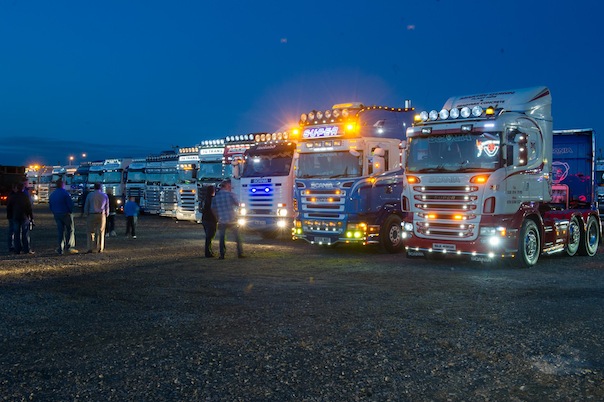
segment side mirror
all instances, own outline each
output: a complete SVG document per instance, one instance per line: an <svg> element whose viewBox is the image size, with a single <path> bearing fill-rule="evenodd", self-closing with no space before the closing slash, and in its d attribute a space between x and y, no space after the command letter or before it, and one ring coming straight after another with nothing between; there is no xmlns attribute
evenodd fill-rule
<svg viewBox="0 0 604 402"><path fill-rule="evenodd" d="M381 148L378 147L374 149L372 161L373 169L373 173L376 174L380 174L384 172L385 170L385 150Z"/></svg>
<svg viewBox="0 0 604 402"><path fill-rule="evenodd" d="M232 174L233 178L238 179L240 178L241 174L241 170L240 163L235 161L232 166Z"/></svg>

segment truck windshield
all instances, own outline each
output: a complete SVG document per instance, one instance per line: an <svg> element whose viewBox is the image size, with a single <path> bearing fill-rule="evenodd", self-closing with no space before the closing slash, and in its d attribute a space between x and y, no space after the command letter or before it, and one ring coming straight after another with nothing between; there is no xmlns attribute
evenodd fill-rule
<svg viewBox="0 0 604 402"><path fill-rule="evenodd" d="M162 177L161 181L163 185L175 185L177 181L178 177L178 173L176 169L172 169L162 169L162 172L161 177Z"/></svg>
<svg viewBox="0 0 604 402"><path fill-rule="evenodd" d="M106 183L120 183L122 179L122 172L120 171L108 171L104 173L103 178L103 182Z"/></svg>
<svg viewBox="0 0 604 402"><path fill-rule="evenodd" d="M146 175L144 171L140 170L128 170L127 177L127 182L132 183L141 183L145 182L146 178Z"/></svg>
<svg viewBox="0 0 604 402"><path fill-rule="evenodd" d="M200 165L198 176L201 179L222 179L222 161L216 161L214 162L201 162Z"/></svg>
<svg viewBox="0 0 604 402"><path fill-rule="evenodd" d="M146 176L147 185L148 184L159 184L161 180L161 169L155 168L156 169L150 168L152 169L147 169Z"/></svg>
<svg viewBox="0 0 604 402"><path fill-rule="evenodd" d="M73 179L73 184L83 184L87 183L88 177L88 175L86 175L76 174Z"/></svg>
<svg viewBox="0 0 604 402"><path fill-rule="evenodd" d="M242 177L252 177L275 176L285 176L289 175L293 157L293 151L289 152L283 152L276 154L266 154L266 153L254 155L255 154L248 155L242 175Z"/></svg>
<svg viewBox="0 0 604 402"><path fill-rule="evenodd" d="M88 178L88 182L91 183L99 183L103 182L103 177L102 172L90 172Z"/></svg>
<svg viewBox="0 0 604 402"><path fill-rule="evenodd" d="M178 171L179 179L179 183L189 184L191 183L195 183L196 170L192 169L188 169L184 170L180 170Z"/></svg>
<svg viewBox="0 0 604 402"><path fill-rule="evenodd" d="M334 152L308 153L303 153L299 155L298 171L296 175L299 178L334 178L357 177L362 175L362 158L360 153L354 154L348 151L338 151Z"/></svg>
<svg viewBox="0 0 604 402"><path fill-rule="evenodd" d="M43 175L42 177L41 175L39 182L42 183L51 183L52 181L52 176L50 175Z"/></svg>
<svg viewBox="0 0 604 402"><path fill-rule="evenodd" d="M454 172L477 171L493 171L501 166L500 133L483 133L479 134L457 133L459 134L435 135L409 138L407 152L407 172L419 173L424 172Z"/></svg>

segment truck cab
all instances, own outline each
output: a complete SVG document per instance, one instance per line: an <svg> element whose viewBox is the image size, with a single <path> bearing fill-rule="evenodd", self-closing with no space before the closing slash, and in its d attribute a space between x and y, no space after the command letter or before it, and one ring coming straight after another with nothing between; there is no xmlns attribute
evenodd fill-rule
<svg viewBox="0 0 604 402"><path fill-rule="evenodd" d="M199 146L193 146L191 147L184 147L179 149L177 170L178 174L178 179L176 184L177 188L177 200L176 219L181 220L195 221L200 222L199 205L199 199L198 176L200 159Z"/></svg>
<svg viewBox="0 0 604 402"><path fill-rule="evenodd" d="M255 144L245 151L243 161L240 178L240 213L239 224L247 230L259 232L263 237L275 237L283 233L290 234L294 215L293 202L294 170L294 161L296 153L296 142L289 139L289 133L284 132L264 133L255 135Z"/></svg>
<svg viewBox="0 0 604 402"><path fill-rule="evenodd" d="M293 239L301 239L316 245L333 245L339 243L380 244L390 253L401 251L403 244L400 236L402 216L400 201L403 182L402 153L405 143L407 127L412 123L412 109L408 100L404 108L376 106L365 106L360 103L339 104L326 111L314 111L301 115L298 131L295 194L296 217L294 221Z"/></svg>
<svg viewBox="0 0 604 402"><path fill-rule="evenodd" d="M556 133L552 130L551 95L546 86L522 89L455 97L450 98L440 110L425 111L416 116L415 125L407 130L405 189L401 202L405 217L403 224L406 251L408 257L450 254L467 256L478 261L505 260L519 266L529 267L535 264L542 253L550 254L566 250L569 255L577 253L594 255L599 241L599 214L589 204L567 206L552 199L552 174L559 151L553 152ZM593 151L587 155L593 170Z"/></svg>

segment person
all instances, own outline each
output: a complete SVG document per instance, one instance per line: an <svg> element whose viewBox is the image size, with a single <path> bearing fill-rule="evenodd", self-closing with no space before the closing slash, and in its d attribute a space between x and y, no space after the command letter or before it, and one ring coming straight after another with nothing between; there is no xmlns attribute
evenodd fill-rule
<svg viewBox="0 0 604 402"><path fill-rule="evenodd" d="M13 221L11 215L7 208L8 231L8 247L9 253L13 253L15 250L15 233ZM16 184L13 184L10 192L7 197L7 205L10 200L15 193L16 195Z"/></svg>
<svg viewBox="0 0 604 402"><path fill-rule="evenodd" d="M212 210L217 219L219 238L219 248L220 254L219 259L224 259L226 251L226 231L231 230L235 237L237 248L237 254L239 258L245 258L243 251L241 238L237 222L237 210L239 203L234 193L233 195L231 180L227 178L221 185L220 191L218 191L213 201Z"/></svg>
<svg viewBox="0 0 604 402"><path fill-rule="evenodd" d="M49 207L54 216L55 221L57 225L58 235L58 244L57 253L61 255L67 252L71 254L75 254L79 252L75 247L75 228L73 214L74 204L69 193L65 189L65 183L61 180L57 180L56 184L56 188L49 197Z"/></svg>
<svg viewBox="0 0 604 402"><path fill-rule="evenodd" d="M21 182L16 185L16 191L11 197L7 204L7 213L12 222L14 233L14 253L19 255L22 251L25 254L34 254L34 251L31 250L30 225L33 225L33 213L31 201L24 191L24 184Z"/></svg>
<svg viewBox="0 0 604 402"><path fill-rule="evenodd" d="M110 187L107 191L107 194L109 202L109 214L107 220L107 236L116 237L117 235L115 231L115 220L117 207L116 200L115 196L113 195L113 191Z"/></svg>
<svg viewBox="0 0 604 402"><path fill-rule="evenodd" d="M131 196L124 206L124 214L126 217L127 222L126 223L126 236L131 234L133 239L137 239L136 232L136 227L140 208L136 202L134 196Z"/></svg>
<svg viewBox="0 0 604 402"><path fill-rule="evenodd" d="M215 236L217 227L217 220L212 210L212 201L215 195L215 187L211 185L207 187L201 210L202 214L202 224L204 228L205 236L205 258L211 258L215 257L212 248L212 242Z"/></svg>
<svg viewBox="0 0 604 402"><path fill-rule="evenodd" d="M109 201L107 195L102 191L100 183L94 183L94 192L91 192L87 195L84 207L84 213L87 217L87 253L93 252L93 247L96 252L100 253L104 252L105 244L105 233L106 219L109 213Z"/></svg>

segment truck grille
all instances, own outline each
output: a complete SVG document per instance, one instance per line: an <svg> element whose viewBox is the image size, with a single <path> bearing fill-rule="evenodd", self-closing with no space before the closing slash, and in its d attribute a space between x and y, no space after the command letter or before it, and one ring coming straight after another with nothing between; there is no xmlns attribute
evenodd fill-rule
<svg viewBox="0 0 604 402"><path fill-rule="evenodd" d="M478 195L479 187L471 185L467 186L413 186L414 198L412 202L416 211L414 218L414 230L417 237L444 240L462 239L469 240L477 238L479 226L479 218L477 212L479 199Z"/></svg>
<svg viewBox="0 0 604 402"><path fill-rule="evenodd" d="M303 218L302 220L303 230L311 232L319 232L335 234L340 234L344 232L343 222L346 216L344 212L345 208L346 192L340 189L327 189L323 190L301 190L300 204L299 208Z"/></svg>
<svg viewBox="0 0 604 402"><path fill-rule="evenodd" d="M181 204L180 202L180 207L181 211L190 212L196 212L197 189L181 189L179 193Z"/></svg>

